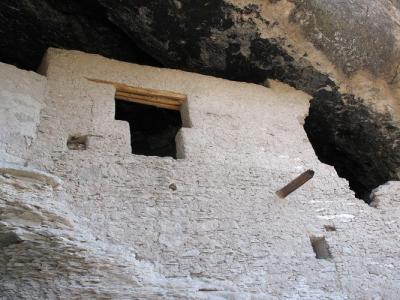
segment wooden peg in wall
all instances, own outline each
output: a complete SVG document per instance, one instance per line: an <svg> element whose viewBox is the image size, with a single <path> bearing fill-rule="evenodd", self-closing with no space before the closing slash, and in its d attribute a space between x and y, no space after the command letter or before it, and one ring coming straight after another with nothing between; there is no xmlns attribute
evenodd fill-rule
<svg viewBox="0 0 400 300"><path fill-rule="evenodd" d="M276 194L279 198L283 199L296 190L303 185L308 181L314 176L314 171L312 170L307 170L278 191L277 190Z"/></svg>

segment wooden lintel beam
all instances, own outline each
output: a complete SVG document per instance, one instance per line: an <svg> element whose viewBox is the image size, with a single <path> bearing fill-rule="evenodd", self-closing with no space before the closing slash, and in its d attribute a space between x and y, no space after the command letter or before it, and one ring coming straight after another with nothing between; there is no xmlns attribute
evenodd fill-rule
<svg viewBox="0 0 400 300"><path fill-rule="evenodd" d="M117 83L109 81L89 78L85 78L90 81L98 83L109 84L113 85L116 88L117 92L121 92L134 94L146 96L160 97L163 98L173 99L177 100L180 104L187 100L187 96L184 94L179 93L175 92L160 90L151 89L147 88L142 88L129 86L125 84Z"/></svg>
<svg viewBox="0 0 400 300"><path fill-rule="evenodd" d="M151 96L147 96L138 94L129 93L117 91L116 94L116 98L124 97L125 98L131 99L134 101L135 99L147 101L157 103L171 105L179 106L181 105L177 100L168 98Z"/></svg>
<svg viewBox="0 0 400 300"><path fill-rule="evenodd" d="M168 109L180 111L180 106L176 105L164 104L165 103L154 102L146 100L139 99L136 97L127 97L122 95L118 95L117 94L116 99L125 101L143 104Z"/></svg>

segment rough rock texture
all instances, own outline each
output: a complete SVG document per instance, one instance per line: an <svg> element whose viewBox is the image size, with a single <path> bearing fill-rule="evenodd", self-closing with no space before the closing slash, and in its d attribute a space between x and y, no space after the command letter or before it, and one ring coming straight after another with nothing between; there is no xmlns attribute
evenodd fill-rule
<svg viewBox="0 0 400 300"><path fill-rule="evenodd" d="M371 196L372 200L373 200L370 205L374 207L379 208L386 207L392 210L398 211L399 206L398 203L400 199L398 195L400 195L400 186L399 181L390 181L385 184L374 190Z"/></svg>
<svg viewBox="0 0 400 300"><path fill-rule="evenodd" d="M346 73L351 73L359 70L366 69L377 75L389 75L395 73L397 65L392 63L399 60L399 39L397 35L399 31L399 16L397 11L392 8L391 1L372 1L368 0L346 1L314 0L299 0L294 2L296 6L291 15L292 20L300 25L303 32L315 46L326 54L331 61Z"/></svg>
<svg viewBox="0 0 400 300"><path fill-rule="evenodd" d="M400 290L398 195L398 182L392 182L374 191L374 208L355 198L346 181L338 177L333 168L321 163L314 153L302 125L308 106L309 96L279 83L271 82L271 88L219 79L185 72L120 63L97 56L51 49L41 68L47 79L47 88L36 137L24 153L23 162L16 164L0 164L0 291L4 299L80 298L87 299L322 299L396 299ZM116 81L136 86L176 91L188 94L188 103L182 111L183 127L177 137L179 159L131 155L128 123L114 120L115 90L112 86L89 82L85 77ZM273 193L300 173L310 168L316 171L315 178L284 200L278 200ZM332 257L328 259L317 259L310 241L324 237ZM88 139L87 150L67 150L67 140L70 135L86 135ZM14 82L38 76L6 67L5 71ZM10 129L0 127L0 132Z"/></svg>
<svg viewBox="0 0 400 300"><path fill-rule="evenodd" d="M126 36L124 32L108 21L104 9L94 0L78 0L66 1L44 0L23 0L19 1L5 0L0 2L0 61L13 64L26 69L36 69L49 46L70 49L79 49L84 51L97 53L120 60L131 61L147 64L158 64L151 57L143 52Z"/></svg>
<svg viewBox="0 0 400 300"><path fill-rule="evenodd" d="M315 91L318 87L331 83L325 74L337 80L338 70L348 74L367 69L372 73L389 80L394 78L398 65L391 63L399 59L398 27L399 13L395 7L398 1L374 1L360 0L343 2L322 0L266 1L257 0L179 1L150 1L136 0L132 1L90 0L61 3L50 0L31 1L25 0L17 2L7 0L1 2L1 15L0 32L2 36L1 60L30 68L38 64L47 46L54 46L92 51L119 59L138 61L145 58L135 44L166 66L202 72L245 81L262 82L267 78L275 78L307 91ZM330 69L329 60L336 68Z"/></svg>
<svg viewBox="0 0 400 300"><path fill-rule="evenodd" d="M319 158L323 162L335 166L339 176L349 179L350 187L356 192L356 196L368 202L370 201L370 191L392 179L400 179L400 128L399 123L395 123L388 113L373 113L365 103L360 99L348 94L341 95L338 91L326 90L321 90L314 94L311 104L309 115L306 119L304 127L312 144Z"/></svg>
<svg viewBox="0 0 400 300"><path fill-rule="evenodd" d="M273 21L263 18L257 5L249 5L243 8L234 3L221 0L208 2L204 1L121 1L117 3L113 1L101 0L102 4L106 6L111 20L121 28L125 29L133 39L137 40L146 51L167 66L220 76L231 79L259 83L263 82L268 78L279 79L301 89L311 92L330 83L327 76L317 72L306 60L296 60L282 47L285 43L284 37L276 38L266 38L262 36L262 29L269 29L278 25Z"/></svg>

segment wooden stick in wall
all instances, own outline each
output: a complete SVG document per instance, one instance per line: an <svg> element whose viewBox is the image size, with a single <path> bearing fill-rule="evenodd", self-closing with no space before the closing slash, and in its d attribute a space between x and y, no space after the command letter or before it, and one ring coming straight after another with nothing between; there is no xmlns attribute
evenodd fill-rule
<svg viewBox="0 0 400 300"><path fill-rule="evenodd" d="M116 98L116 99L121 100L148 105L174 110L180 111L180 106L176 105L174 105L159 103L146 100L142 100L137 98L138 97L129 97L121 95L117 95Z"/></svg>
<svg viewBox="0 0 400 300"><path fill-rule="evenodd" d="M277 196L282 199L288 196L288 195L296 190L303 185L308 181L314 176L314 171L312 170L307 170L289 183L284 187L278 191L276 193Z"/></svg>
<svg viewBox="0 0 400 300"><path fill-rule="evenodd" d="M165 98L152 96L148 96L130 93L123 92L117 91L116 94L116 98L124 97L127 98L134 100L137 99L151 102L156 103L171 105L179 106L180 104L176 100L172 99Z"/></svg>
<svg viewBox="0 0 400 300"><path fill-rule="evenodd" d="M93 82L114 85L117 91L122 92L130 93L147 96L153 96L157 97L173 99L177 100L180 104L187 100L187 96L184 94L168 91L143 88L129 86L125 84L117 83L109 81L96 79L86 78L87 79Z"/></svg>

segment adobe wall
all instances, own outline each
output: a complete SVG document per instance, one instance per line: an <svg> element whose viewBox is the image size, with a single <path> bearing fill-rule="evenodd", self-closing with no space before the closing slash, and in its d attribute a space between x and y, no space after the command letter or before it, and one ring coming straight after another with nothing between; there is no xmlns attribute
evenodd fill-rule
<svg viewBox="0 0 400 300"><path fill-rule="evenodd" d="M36 137L38 124L40 119L40 111L44 103L46 78L36 73L20 70L13 66L0 63L0 136L0 153L2 161L13 162L21 162L21 159L25 158L27 150Z"/></svg>
<svg viewBox="0 0 400 300"><path fill-rule="evenodd" d="M303 122L308 110L308 95L276 82L269 88L173 70L134 65L78 52L49 49L40 70L47 78L46 94L41 107L37 132L26 154L20 156L25 163L0 167L0 270L2 278L0 293L7 299L19 298L32 299L42 298L163 299L358 299L362 298L395 299L400 289L399 254L398 181L382 186L375 194L374 208L354 197L345 180L338 177L334 169L318 161L303 129ZM177 137L180 159L141 156L131 154L128 123L114 120L114 90L112 86L90 82L86 78L109 80L134 86L182 92L188 95L188 102L183 113L184 125ZM317 172L310 182L284 200L277 199L273 193L308 168ZM316 259L310 240L314 237L325 237L332 257L328 259ZM82 151L67 150L68 135L88 135L88 148ZM1 65L0 74L19 73L16 77L9 76L13 83L32 74ZM176 192L168 188L173 182L177 187Z"/></svg>

